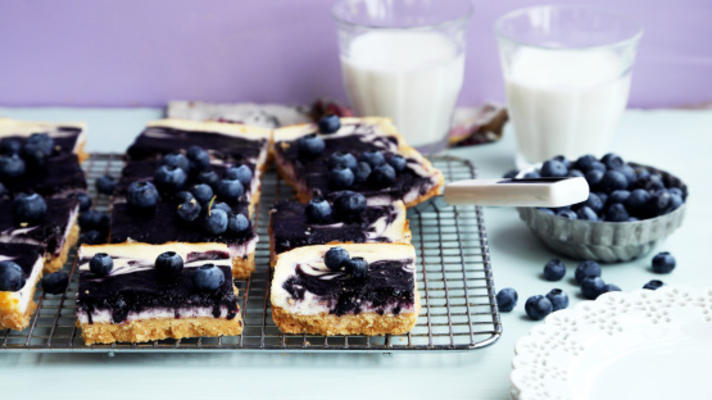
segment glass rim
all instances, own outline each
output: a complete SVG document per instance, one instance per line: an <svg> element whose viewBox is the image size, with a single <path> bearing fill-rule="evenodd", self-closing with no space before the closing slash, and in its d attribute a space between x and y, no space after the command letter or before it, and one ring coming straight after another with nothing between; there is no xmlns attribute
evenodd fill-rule
<svg viewBox="0 0 712 400"><path fill-rule="evenodd" d="M331 16L336 23L343 26L366 28L374 30L415 30L429 28L433 28L450 25L467 24L473 13L474 9L471 0L447 0L450 1L456 1L467 6L464 13L456 17L444 19L438 22L400 26L386 26L375 24L366 24L351 21L339 15L337 9L346 3L354 2L354 0L338 0L331 8ZM363 2L364 0L355 0L358 1Z"/></svg>
<svg viewBox="0 0 712 400"><path fill-rule="evenodd" d="M518 8L508 12L497 18L494 24L494 29L497 36L498 40L505 40L511 43L544 50L580 50L616 47L633 44L640 40L644 32L644 28L635 19L608 9L596 6L581 4L545 4L540 5ZM608 43L579 46L566 46L550 45L530 42L516 38L504 32L501 25L506 21L533 10L540 10L542 9L569 9L588 10L602 12L628 22L633 27L634 33L622 39Z"/></svg>

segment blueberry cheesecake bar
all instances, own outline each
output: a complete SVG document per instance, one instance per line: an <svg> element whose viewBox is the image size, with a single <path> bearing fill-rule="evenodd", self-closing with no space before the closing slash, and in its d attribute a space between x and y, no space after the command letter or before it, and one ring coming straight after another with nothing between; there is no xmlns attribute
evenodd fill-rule
<svg viewBox="0 0 712 400"><path fill-rule="evenodd" d="M21 194L16 196L14 200L0 200L0 226L0 243L22 243L40 246L44 251L45 257L44 268L45 272L50 273L61 269L67 259L69 251L77 242L79 235L79 226L77 222L79 207L79 202L75 197L65 198L46 198L34 193L29 195Z"/></svg>
<svg viewBox="0 0 712 400"><path fill-rule="evenodd" d="M85 131L86 127L84 123L65 123L22 121L5 118L0 118L0 152L5 154L17 151L21 151L26 144L34 142L36 135L45 135L52 139L51 149L53 154L75 154L81 162L89 158L89 154L84 151L86 140L86 135Z"/></svg>
<svg viewBox="0 0 712 400"><path fill-rule="evenodd" d="M76 316L85 344L124 342L136 343L170 338L177 339L190 337L209 336L239 335L243 329L236 289L231 278L231 261L227 246L219 243L208 243L188 246L178 243L155 245L136 243L102 245L83 245L79 252L79 285Z"/></svg>
<svg viewBox="0 0 712 400"><path fill-rule="evenodd" d="M271 287L271 300L273 320L281 332L291 334L304 333L326 335L348 335L352 334L371 335L402 334L411 330L416 322L420 308L415 269L415 249L408 244L360 243L362 244L320 245L300 247L278 255Z"/></svg>
<svg viewBox="0 0 712 400"><path fill-rule="evenodd" d="M296 190L298 199L305 203L310 199L315 191L322 193L338 190L350 190L360 192L368 198L376 197L386 201L401 200L409 208L438 194L444 183L443 174L416 150L406 144L389 119L372 117L364 118L340 118L331 114L320 119L318 124L304 124L275 129L273 151L278 173Z"/></svg>
<svg viewBox="0 0 712 400"><path fill-rule="evenodd" d="M44 257L42 247L30 244L18 243L0 243L0 327L16 330L21 330L27 327L31 316L36 308L36 304L33 300L36 285L42 276L43 263Z"/></svg>
<svg viewBox="0 0 712 400"><path fill-rule="evenodd" d="M362 194L350 191L333 192L328 198L314 197L306 205L295 201L283 201L276 204L270 212L269 232L270 238L271 261L273 265L277 255L298 247L318 244L379 242L384 243L410 243L411 234L404 204L400 201L380 203L373 198L369 203Z"/></svg>

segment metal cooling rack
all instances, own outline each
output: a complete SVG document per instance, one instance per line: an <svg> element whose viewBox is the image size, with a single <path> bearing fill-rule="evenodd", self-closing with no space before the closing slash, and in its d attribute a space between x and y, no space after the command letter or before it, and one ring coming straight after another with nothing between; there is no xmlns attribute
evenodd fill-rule
<svg viewBox="0 0 712 400"><path fill-rule="evenodd" d="M496 306L487 239L480 207L471 206L447 206L440 196L409 210L408 216L417 253L418 289L421 295L422 310L414 329L406 335L377 337L345 336L283 335L272 322L269 298L269 285L271 278L267 229L268 211L277 199L292 195L291 189L279 179L273 170L264 174L261 199L255 222L260 238L256 253L257 270L249 280L237 280L245 326L241 336L156 341L142 344L83 345L79 329L75 325L75 295L78 285L76 250L71 251L65 270L70 273L70 284L65 294L45 296L39 287L35 296L38 307L28 328L22 331L0 330L0 351L69 352L85 352L102 353L155 351L162 352L218 352L234 350L372 352L443 350L468 350L484 347L496 341L502 333L502 329ZM119 176L124 164L120 154L94 154L83 164L96 208L105 211L109 206L109 196L95 195L94 180L103 175ZM447 181L473 178L476 172L470 162L450 157L436 157L430 160L444 173Z"/></svg>

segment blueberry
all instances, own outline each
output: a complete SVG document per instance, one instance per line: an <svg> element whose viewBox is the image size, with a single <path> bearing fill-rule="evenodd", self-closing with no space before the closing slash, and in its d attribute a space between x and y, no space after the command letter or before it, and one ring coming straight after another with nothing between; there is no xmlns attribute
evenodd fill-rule
<svg viewBox="0 0 712 400"><path fill-rule="evenodd" d="M330 187L337 189L344 189L349 187L353 185L355 177L352 170L343 165L339 165L329 171L328 176L329 183Z"/></svg>
<svg viewBox="0 0 712 400"><path fill-rule="evenodd" d="M585 174L585 178L588 183L590 188L598 188L602 181L605 174L606 173L602 171L597 169L592 169Z"/></svg>
<svg viewBox="0 0 712 400"><path fill-rule="evenodd" d="M214 264L208 263L198 268L193 272L192 279L194 286L200 290L207 291L213 291L220 287L225 281L225 275L221 269Z"/></svg>
<svg viewBox="0 0 712 400"><path fill-rule="evenodd" d="M515 179L519 172L519 170L515 169L507 172L502 176L502 178L509 179Z"/></svg>
<svg viewBox="0 0 712 400"><path fill-rule="evenodd" d="M158 187L164 190L174 192L184 187L187 181L188 177L185 171L175 166L161 165L156 171L154 175L154 181Z"/></svg>
<svg viewBox="0 0 712 400"><path fill-rule="evenodd" d="M15 292L21 290L25 285L26 279L22 269L19 265L12 261L7 260L5 261L0 261L0 291L6 291Z"/></svg>
<svg viewBox="0 0 712 400"><path fill-rule="evenodd" d="M403 157L397 154L390 157L387 162L393 167L396 172L402 172L407 166L407 160Z"/></svg>
<svg viewBox="0 0 712 400"><path fill-rule="evenodd" d="M605 173L607 170L607 168L605 164L599 161L594 161L591 165L591 167L589 171L597 170Z"/></svg>
<svg viewBox="0 0 712 400"><path fill-rule="evenodd" d="M630 195L625 201L625 207L629 210L634 214L639 215L642 213L649 202L651 197L649 191L642 189L634 189L630 194Z"/></svg>
<svg viewBox="0 0 712 400"><path fill-rule="evenodd" d="M590 154L586 154L578 158L574 164L574 168L581 170L582 172L586 172L592 169L594 162L597 162L597 160L594 156Z"/></svg>
<svg viewBox="0 0 712 400"><path fill-rule="evenodd" d="M11 155L16 154L20 154L22 148L22 144L20 140L15 138L7 138L0 140L0 154Z"/></svg>
<svg viewBox="0 0 712 400"><path fill-rule="evenodd" d="M569 304L569 299L567 294L562 290L558 288L554 288L545 296L551 303L554 311L555 311L567 308Z"/></svg>
<svg viewBox="0 0 712 400"><path fill-rule="evenodd" d="M299 155L304 158L313 158L319 155L324 151L325 147L325 143L323 139L314 134L310 134L302 137L298 139L297 143L297 147Z"/></svg>
<svg viewBox="0 0 712 400"><path fill-rule="evenodd" d="M329 134L337 132L340 129L341 125L339 116L334 114L330 114L324 116L319 119L318 124L318 128L320 133Z"/></svg>
<svg viewBox="0 0 712 400"><path fill-rule="evenodd" d="M634 167L634 169L636 173L638 179L642 178L646 178L650 177L651 173L647 168L640 166L636 167Z"/></svg>
<svg viewBox="0 0 712 400"><path fill-rule="evenodd" d="M184 262L181 256L171 250L160 254L155 261L155 268L158 275L162 278L168 280L175 280L180 276L184 267Z"/></svg>
<svg viewBox="0 0 712 400"><path fill-rule="evenodd" d="M684 199L684 195L683 190L677 187L671 187L673 188L669 188L668 191L669 192L671 196L679 196Z"/></svg>
<svg viewBox="0 0 712 400"><path fill-rule="evenodd" d="M627 190L616 190L611 193L609 198L612 203L622 203L624 204L630 196L631 192Z"/></svg>
<svg viewBox="0 0 712 400"><path fill-rule="evenodd" d="M576 211L578 218L578 219L582 220L593 221L598 221L599 219L597 213L587 206L582 206Z"/></svg>
<svg viewBox="0 0 712 400"><path fill-rule="evenodd" d="M605 213L605 220L611 222L623 222L627 221L630 216L627 210L623 204L618 203L614 203L609 205Z"/></svg>
<svg viewBox="0 0 712 400"><path fill-rule="evenodd" d="M112 258L106 253L96 253L91 259L89 265L91 272L98 276L107 276L113 268L114 262Z"/></svg>
<svg viewBox="0 0 712 400"><path fill-rule="evenodd" d="M99 177L96 181L96 187L98 192L103 194L110 195L114 192L116 185L116 180L112 177L107 175L103 175L105 176Z"/></svg>
<svg viewBox="0 0 712 400"><path fill-rule="evenodd" d="M537 179L541 178L541 176L538 172L534 171L530 171L532 172L528 172L522 177L525 179Z"/></svg>
<svg viewBox="0 0 712 400"><path fill-rule="evenodd" d="M541 177L563 177L567 176L568 172L566 166L563 162L556 160L548 160L543 163L541 170Z"/></svg>
<svg viewBox="0 0 712 400"><path fill-rule="evenodd" d="M54 146L54 141L48 134L44 133L34 133L28 137L25 144L25 150L31 152L37 151L41 152L44 156L48 156L52 154Z"/></svg>
<svg viewBox="0 0 712 400"><path fill-rule="evenodd" d="M218 183L217 188L217 192L223 199L228 200L235 200L244 194L244 187L239 180L223 179Z"/></svg>
<svg viewBox="0 0 712 400"><path fill-rule="evenodd" d="M648 215L653 217L658 216L663 214L667 211L671 204L672 198L667 190L663 189L659 189L654 192L651 196L651 198L647 205L647 211Z"/></svg>
<svg viewBox="0 0 712 400"><path fill-rule="evenodd" d="M26 170L26 166L24 160L14 153L13 155L0 155L0 179L9 179L16 178L24 174Z"/></svg>
<svg viewBox="0 0 712 400"><path fill-rule="evenodd" d="M545 280L552 281L556 281L560 280L565 276L566 270L565 264L561 260L557 259L552 259L545 264L543 272L543 276Z"/></svg>
<svg viewBox="0 0 712 400"><path fill-rule="evenodd" d="M186 222L191 222L196 220L200 215L202 208L195 198L194 199L180 203L177 207L177 214L180 219Z"/></svg>
<svg viewBox="0 0 712 400"><path fill-rule="evenodd" d="M372 168L374 168L385 163L385 158L382 152L376 151L364 151L359 157L359 161L363 161L368 163Z"/></svg>
<svg viewBox="0 0 712 400"><path fill-rule="evenodd" d="M591 209L596 212L599 212L603 210L605 203L597 193L590 192L588 198L583 204Z"/></svg>
<svg viewBox="0 0 712 400"><path fill-rule="evenodd" d="M205 151L202 147L195 145L191 145L187 150L186 154L188 158L192 160L195 159L200 158Z"/></svg>
<svg viewBox="0 0 712 400"><path fill-rule="evenodd" d="M661 287L665 285L664 284L662 281L658 280L650 280L650 281L646 283L643 287L643 289L654 290L656 290Z"/></svg>
<svg viewBox="0 0 712 400"><path fill-rule="evenodd" d="M578 219L577 213L569 209L563 209L556 212L556 215L564 218L574 220Z"/></svg>
<svg viewBox="0 0 712 400"><path fill-rule="evenodd" d="M676 266L676 259L668 252L667 251L656 254L652 260L652 269L655 273L664 274L670 273Z"/></svg>
<svg viewBox="0 0 712 400"><path fill-rule="evenodd" d="M556 155L558 156L554 156L551 160L557 161L562 163L567 169L570 169L573 164L573 162L569 160L563 155Z"/></svg>
<svg viewBox="0 0 712 400"><path fill-rule="evenodd" d="M360 193L349 191L342 191L336 198L334 202L334 206L336 213L344 219L348 219L359 214L366 209L367 202L365 197Z"/></svg>
<svg viewBox="0 0 712 400"><path fill-rule="evenodd" d="M508 312L512 311L515 307L517 303L518 299L518 294L515 289L511 288L502 288L496 295L496 301L499 312Z"/></svg>
<svg viewBox="0 0 712 400"><path fill-rule="evenodd" d="M212 188L208 184L200 183L202 184L197 184L192 187L190 192L192 195L199 203L204 204L210 201L214 194Z"/></svg>
<svg viewBox="0 0 712 400"><path fill-rule="evenodd" d="M197 176L197 182L204 183L214 188L216 187L220 179L216 172L211 170L206 170L200 172Z"/></svg>
<svg viewBox="0 0 712 400"><path fill-rule="evenodd" d="M556 215L555 211L549 208L537 208L537 209L546 214L554 216L555 215Z"/></svg>
<svg viewBox="0 0 712 400"><path fill-rule="evenodd" d="M623 190L628 187L628 183L626 178L624 174L617 170L607 170L599 183L601 189L608 192L612 192L616 190Z"/></svg>
<svg viewBox="0 0 712 400"><path fill-rule="evenodd" d="M596 192L597 197L598 196L602 203L605 209L605 206L608 202L609 197L608 194L601 192Z"/></svg>
<svg viewBox="0 0 712 400"><path fill-rule="evenodd" d="M673 194L671 190L669 190L670 198L670 203L667 212L670 212L677 209L678 208L684 203L683 197L677 194Z"/></svg>
<svg viewBox="0 0 712 400"><path fill-rule="evenodd" d="M626 179L630 187L637 179L637 175L635 169L631 166L627 164L626 164L621 167L618 170L626 176Z"/></svg>
<svg viewBox="0 0 712 400"><path fill-rule="evenodd" d="M581 292L583 296L587 299L596 299L600 294L604 293L606 289L606 284L599 275L595 277L588 277L584 279L581 283Z"/></svg>
<svg viewBox="0 0 712 400"><path fill-rule="evenodd" d="M357 166L357 160L352 154L348 153L338 152L334 152L329 156L328 163L329 168L335 168L337 167L342 168L346 168L355 169Z"/></svg>
<svg viewBox="0 0 712 400"><path fill-rule="evenodd" d="M39 195L35 193L27 195L21 194L14 201L14 213L15 217L18 222L28 222L33 223L42 220L46 214L47 210L47 205L44 199Z"/></svg>
<svg viewBox="0 0 712 400"><path fill-rule="evenodd" d="M305 209L305 214L309 222L318 223L323 223L328 221L331 216L332 212L332 208L330 204L327 200L319 198L314 198L310 200Z"/></svg>
<svg viewBox="0 0 712 400"><path fill-rule="evenodd" d="M324 262L327 267L332 271L337 271L341 270L345 268L346 264L350 259L350 255L344 248L340 247L332 247L325 253L324 258Z"/></svg>
<svg viewBox="0 0 712 400"><path fill-rule="evenodd" d="M602 157L601 161L605 164L607 168L611 169L615 169L620 168L624 165L624 161L621 157L614 153L608 153Z"/></svg>
<svg viewBox="0 0 712 400"><path fill-rule="evenodd" d="M183 190L185 191L179 191L176 195L176 199L178 203L181 203L190 201L194 199L195 199L195 197L191 192L187 191Z"/></svg>
<svg viewBox="0 0 712 400"><path fill-rule="evenodd" d="M0 184L0 199L7 195L9 195L9 192L5 186L1 181Z"/></svg>
<svg viewBox="0 0 712 400"><path fill-rule="evenodd" d="M134 181L129 186L127 192L127 203L131 208L145 210L154 208L160 200L160 197L156 188L151 182L145 181Z"/></svg>
<svg viewBox="0 0 712 400"><path fill-rule="evenodd" d="M604 290L604 293L615 291L621 291L621 288L615 284L607 283Z"/></svg>
<svg viewBox="0 0 712 400"><path fill-rule="evenodd" d="M25 162L27 169L39 169L45 167L46 163L47 155L42 151L36 148L31 148L25 147L23 150L22 156Z"/></svg>
<svg viewBox="0 0 712 400"><path fill-rule="evenodd" d="M190 161L185 155L178 153L174 153L172 154L168 154L164 155L162 160L162 164L172 168L178 168L182 170L186 173L190 171Z"/></svg>
<svg viewBox="0 0 712 400"><path fill-rule="evenodd" d="M582 284L584 278L601 277L601 268L599 264L594 261L589 260L579 263L575 271L575 279L578 285Z"/></svg>
<svg viewBox="0 0 712 400"><path fill-rule="evenodd" d="M356 182L360 182L361 183L365 182L369 179L372 169L370 165L367 162L359 161L355 169L353 170Z"/></svg>
<svg viewBox="0 0 712 400"><path fill-rule="evenodd" d="M639 176L634 185L635 187L640 188L651 191L655 190L664 189L664 184L662 178L659 174L651 174L649 175Z"/></svg>
<svg viewBox="0 0 712 400"><path fill-rule="evenodd" d="M628 222L638 222L639 220L638 218L634 217L630 217L625 221Z"/></svg>
<svg viewBox="0 0 712 400"><path fill-rule="evenodd" d="M104 235L98 230L82 230L79 240L80 244L98 244L103 243L106 239L105 235Z"/></svg>
<svg viewBox="0 0 712 400"><path fill-rule="evenodd" d="M221 210L222 210L228 214L228 215L232 213L232 209L227 203L223 202L217 202L212 205L212 209Z"/></svg>
<svg viewBox="0 0 712 400"><path fill-rule="evenodd" d="M110 224L110 218L108 214L97 210L89 210L80 214L79 219L79 223L82 231L97 230L101 232L107 232Z"/></svg>
<svg viewBox="0 0 712 400"><path fill-rule="evenodd" d="M581 171L577 169L570 169L567 175L569 177L580 177L585 178L585 174Z"/></svg>
<svg viewBox="0 0 712 400"><path fill-rule="evenodd" d="M366 277L368 272L368 263L364 258L360 257L354 257L349 259L344 263L344 267L346 271L353 277L357 279L362 279Z"/></svg>
<svg viewBox="0 0 712 400"><path fill-rule="evenodd" d="M525 307L526 314L533 320L540 320L547 316L553 311L553 305L549 299L544 296L540 295L536 295L530 297L526 300Z"/></svg>
<svg viewBox="0 0 712 400"><path fill-rule="evenodd" d="M41 283L42 288L45 293L54 294L60 294L65 292L69 282L69 277L67 273L63 271L47 274L42 278Z"/></svg>
<svg viewBox="0 0 712 400"><path fill-rule="evenodd" d="M80 211L84 212L90 209L92 205L92 198L87 194L83 192L79 192L81 193L77 193L76 197L79 203L79 207Z"/></svg>
<svg viewBox="0 0 712 400"><path fill-rule="evenodd" d="M224 211L220 209L216 209L212 208L205 217L204 225L207 232L213 235L219 235L227 231L228 225L228 214Z"/></svg>
<svg viewBox="0 0 712 400"><path fill-rule="evenodd" d="M229 179L236 180L240 181L244 187L250 187L252 182L252 176L253 178L252 170L246 165L243 164L236 167L232 167L227 169L225 176Z"/></svg>
<svg viewBox="0 0 712 400"><path fill-rule="evenodd" d="M210 168L210 156L208 152L202 148L198 146L190 146L187 152L187 155L190 162L190 169L193 171L204 171Z"/></svg>
<svg viewBox="0 0 712 400"><path fill-rule="evenodd" d="M250 222L248 218L244 214L240 213L229 215L228 226L229 231L236 234L240 234L246 232L250 226Z"/></svg>
<svg viewBox="0 0 712 400"><path fill-rule="evenodd" d="M370 179L374 183L376 187L381 188L387 187L392 185L396 180L396 171L391 165L387 164L382 164L375 167L372 172Z"/></svg>

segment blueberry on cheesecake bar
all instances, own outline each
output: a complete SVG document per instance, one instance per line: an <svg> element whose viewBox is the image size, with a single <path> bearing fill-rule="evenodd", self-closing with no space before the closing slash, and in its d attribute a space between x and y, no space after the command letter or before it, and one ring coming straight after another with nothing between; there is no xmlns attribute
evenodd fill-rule
<svg viewBox="0 0 712 400"><path fill-rule="evenodd" d="M327 115L330 120L323 123L295 125L275 130L273 151L278 172L296 191L300 201L306 203L316 191L323 193L341 190L350 190L362 193L368 198L376 197L388 201L401 200L409 208L438 194L445 181L442 174L416 150L406 144L388 118L336 118Z"/></svg>
<svg viewBox="0 0 712 400"><path fill-rule="evenodd" d="M32 244L16 243L0 243L0 327L18 330L28 327L30 318L36 307L36 303L33 300L36 284L42 276L43 262L43 248Z"/></svg>
<svg viewBox="0 0 712 400"><path fill-rule="evenodd" d="M349 335L354 334L369 335L402 334L412 329L418 317L420 306L416 283L415 262L415 249L409 244L360 243L362 244L320 245L300 247L281 254L277 258L271 288L271 300L273 320L282 332L291 334L302 333L329 335Z"/></svg>
<svg viewBox="0 0 712 400"><path fill-rule="evenodd" d="M231 262L227 246L219 243L208 243L188 246L176 243L159 245L134 243L103 245L83 245L79 252L79 285L76 316L85 344L123 342L135 343L170 338L176 339L189 337L208 336L239 335L243 328L237 297L237 291L231 278Z"/></svg>
<svg viewBox="0 0 712 400"><path fill-rule="evenodd" d="M18 154L23 153L30 154L36 151L40 151L46 155L75 154L81 162L90 156L83 150L86 142L85 123L64 123L23 121L6 118L0 118L0 154Z"/></svg>

